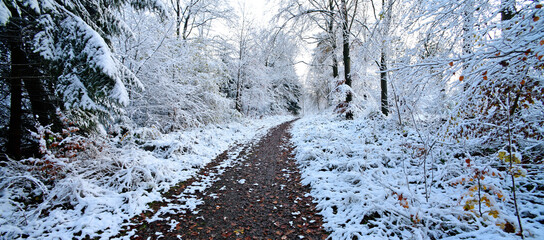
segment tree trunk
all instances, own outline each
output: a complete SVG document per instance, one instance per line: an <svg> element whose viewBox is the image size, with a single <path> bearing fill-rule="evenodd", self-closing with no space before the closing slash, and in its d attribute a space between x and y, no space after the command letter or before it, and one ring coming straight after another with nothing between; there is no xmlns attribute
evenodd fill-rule
<svg viewBox="0 0 544 240"><path fill-rule="evenodd" d="M338 65L338 59L337 61L336 57L334 53L334 49L337 47L335 45L333 49L332 62L333 62L332 65L332 69L333 77L334 79L338 78L339 74Z"/></svg>
<svg viewBox="0 0 544 240"><path fill-rule="evenodd" d="M52 124L52 131L60 131L61 123L56 114L56 108L50 99L50 96L46 90L41 79L38 72L30 70L32 71L27 71L27 74L33 74L23 80L24 86L28 93L29 99L31 103L32 111L33 114L37 119L41 126L46 126Z"/></svg>
<svg viewBox="0 0 544 240"><path fill-rule="evenodd" d="M342 15L343 19L342 23L343 49L343 56L344 70L345 84L351 88L352 84L351 74L350 51L350 42L349 36L350 30L348 24L348 13L346 4L346 0L342 0ZM348 109L353 97L351 91L349 91L346 96L346 105ZM349 108L346 112L346 119L351 120L353 119L353 113Z"/></svg>
<svg viewBox="0 0 544 240"><path fill-rule="evenodd" d="M387 53L386 40L389 35L389 31L392 17L393 5L394 1L387 1L382 0L382 10L385 13L383 29L382 30L382 41L380 61L379 65L380 73L381 98L381 110L384 115L388 116L389 111L388 100L387 77Z"/></svg>
<svg viewBox="0 0 544 240"><path fill-rule="evenodd" d="M520 212L518 207L517 190L514 173L510 173L511 180L512 186L511 191L512 191L514 207L515 214L517 218L519 228L519 232L515 235L519 235L524 240L523 227ZM501 0L501 21L505 22L515 17L516 11L515 4L515 0ZM513 105L509 109L507 117L508 127L508 149L509 155L511 159L513 154L512 147L513 143L511 135L511 128L512 118L517 106L517 102L521 91L521 86ZM506 31L510 30L510 26L504 24L502 31ZM510 169L514 168L513 167L513 161L510 161ZM506 38L505 41L511 41L511 39ZM507 98L510 98L510 94L508 92ZM512 35L507 33L506 35ZM507 64L504 66L508 66Z"/></svg>
<svg viewBox="0 0 544 240"><path fill-rule="evenodd" d="M336 54L337 46L337 42L336 35L334 29L334 16L335 15L331 14L329 19L327 32L328 30L329 39L331 46L332 71L333 81L334 86L337 87L338 82L337 79L339 77L339 73L338 60ZM334 0L329 0L329 10L331 13L335 11L334 10L335 5ZM332 96L328 91L326 95L327 97L327 105L331 105L333 101Z"/></svg>
<svg viewBox="0 0 544 240"><path fill-rule="evenodd" d="M245 26L246 28L246 19L244 14L242 17L242 23L241 28L239 33L238 50L238 60L236 86L236 90L235 109L239 112L243 114L242 109L242 93L244 86L244 81L245 72L243 60L245 59L246 35Z"/></svg>
<svg viewBox="0 0 544 240"><path fill-rule="evenodd" d="M181 4L179 0L176 0L175 6L176 16L176 34L180 39L181 37L181 25L180 27L181 21L181 8L180 4Z"/></svg>
<svg viewBox="0 0 544 240"><path fill-rule="evenodd" d="M22 135L22 78L25 73L25 67L28 63L26 60L25 54L22 49L22 45L20 31L13 31L16 33L13 37L10 43L11 60L10 89L11 96L10 115L7 149L7 154L16 159L20 159L22 155L21 151ZM9 24L13 26L18 24Z"/></svg>
<svg viewBox="0 0 544 240"><path fill-rule="evenodd" d="M31 62L32 55L28 54L31 50L25 48L23 37L24 28L28 27L26 20L21 17L16 9L10 8L12 17L6 27L5 38L9 46L11 66L9 79L11 99L10 106L10 116L7 149L8 154L17 159L22 157L21 146L22 148L23 127L22 123L23 111L22 101L23 95L23 82L28 95L31 105L32 114L43 127L53 123L53 131L60 131L61 123L56 114L56 109L40 77L39 64Z"/></svg>
<svg viewBox="0 0 544 240"><path fill-rule="evenodd" d="M467 55L472 53L473 43L473 36L474 18L474 2L471 0L465 2L464 6L463 15L463 41L462 50L463 55ZM467 67L462 67L465 68Z"/></svg>
<svg viewBox="0 0 544 240"><path fill-rule="evenodd" d="M23 21L16 9L9 7L12 17L6 27L6 39L9 47L10 55L10 75L9 79L10 89L10 116L7 147L6 151L8 155L16 159L20 159L22 156L21 148L23 131L22 130L22 117L23 113L22 108L22 81L28 67L28 62L23 47L22 27L24 26Z"/></svg>
<svg viewBox="0 0 544 240"><path fill-rule="evenodd" d="M336 36L334 30L334 17L332 14L330 17L330 21L328 27L328 32L331 44L332 51L331 52L332 64L333 78L335 79L339 76L338 65L338 61L336 57L336 51L337 47L336 42ZM329 2L329 11L332 12L334 11L334 2L335 1L331 0Z"/></svg>
<svg viewBox="0 0 544 240"><path fill-rule="evenodd" d="M236 85L235 107L235 108L238 112L242 113L242 108L241 99L243 83L242 82L242 71L243 63L242 65L243 50L243 46L242 42L240 42L239 59L237 72Z"/></svg>
<svg viewBox="0 0 544 240"><path fill-rule="evenodd" d="M182 38L183 40L187 40L188 36L188 32L187 32L189 27L190 13L187 13L187 15L184 20L184 24L183 29Z"/></svg>
<svg viewBox="0 0 544 240"><path fill-rule="evenodd" d="M471 54L472 54L473 50L473 44L474 36L473 38L474 18L474 1L470 0L465 1L463 12L463 26L462 31L463 29L462 38L463 36L462 43L462 54L466 57ZM462 71L462 75L469 75L470 70L465 60L463 60ZM468 90L468 84L463 85L463 90L466 91Z"/></svg>
<svg viewBox="0 0 544 240"><path fill-rule="evenodd" d="M515 6L515 0L502 0L501 3L501 20L504 21L512 19L515 15L516 11Z"/></svg>
<svg viewBox="0 0 544 240"><path fill-rule="evenodd" d="M238 73L236 85L236 89L235 104L235 108L238 112L242 113L241 94L242 89L241 76L241 69L238 69Z"/></svg>
<svg viewBox="0 0 544 240"><path fill-rule="evenodd" d="M236 93L235 104L235 108L238 112L242 113L242 103L241 98L243 86L242 77L243 71L242 67L243 67L242 61L243 55L243 46L244 48L243 40L241 40L240 44L238 64L237 74L236 83ZM243 34L241 34L241 37L243 37Z"/></svg>
<svg viewBox="0 0 544 240"><path fill-rule="evenodd" d="M381 55L380 64L381 94L381 109L383 114L387 116L389 111L388 106L388 101L387 96L388 98L387 81L387 74L385 71L387 70L385 49L382 49Z"/></svg>

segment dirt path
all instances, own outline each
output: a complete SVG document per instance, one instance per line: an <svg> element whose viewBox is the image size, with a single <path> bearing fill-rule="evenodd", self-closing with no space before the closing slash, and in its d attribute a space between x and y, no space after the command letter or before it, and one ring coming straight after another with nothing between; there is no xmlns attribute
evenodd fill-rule
<svg viewBox="0 0 544 240"><path fill-rule="evenodd" d="M195 178L180 184L165 194L167 201L152 204L153 210L133 219L136 224L129 229L136 232L132 239L301 239L323 239L328 236L323 230L321 216L317 215L312 199L308 194L309 189L300 184L300 175L296 167L289 142L290 136L287 131L292 122L287 122L274 128L256 144L239 145L223 153L199 172Z"/></svg>

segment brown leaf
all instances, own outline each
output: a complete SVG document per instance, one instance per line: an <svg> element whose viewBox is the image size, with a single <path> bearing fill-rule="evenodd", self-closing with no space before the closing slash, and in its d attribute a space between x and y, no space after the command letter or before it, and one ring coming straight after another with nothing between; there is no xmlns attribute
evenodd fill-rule
<svg viewBox="0 0 544 240"><path fill-rule="evenodd" d="M508 233L513 233L515 232L515 228L510 222L506 222L505 226L504 231Z"/></svg>

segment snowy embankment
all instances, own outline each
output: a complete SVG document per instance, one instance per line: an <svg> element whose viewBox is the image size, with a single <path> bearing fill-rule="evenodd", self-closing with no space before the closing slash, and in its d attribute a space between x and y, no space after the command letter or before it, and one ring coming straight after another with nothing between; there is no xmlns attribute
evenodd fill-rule
<svg viewBox="0 0 544 240"><path fill-rule="evenodd" d="M296 157L302 172L303 184L309 184L318 209L324 218L326 230L331 231L330 239L515 239L514 231L519 229L513 209L510 177L503 171L495 153L485 156L463 156L463 148L453 145L434 144L428 152L428 146L421 140L428 140L437 133L419 132L409 128L401 129L389 120L377 119L361 119L346 121L333 116L320 115L301 119L294 124L292 141L296 146ZM544 183L541 167L532 174L518 178L518 198L525 236L534 239L544 239L544 211L541 187ZM474 178L479 171L481 180Z"/></svg>
<svg viewBox="0 0 544 240"><path fill-rule="evenodd" d="M0 184L0 238L12 239L21 237L32 239L63 239L82 238L86 236L108 239L117 234L125 221L147 209L147 203L161 199L161 193L177 183L188 179L220 153L236 142L245 142L266 133L269 128L292 118L283 116L260 119L246 119L242 121L167 134L162 134L154 129L137 129L112 139L87 141L85 151L75 157L67 158L28 159L21 161L11 161L0 168L1 179Z"/></svg>

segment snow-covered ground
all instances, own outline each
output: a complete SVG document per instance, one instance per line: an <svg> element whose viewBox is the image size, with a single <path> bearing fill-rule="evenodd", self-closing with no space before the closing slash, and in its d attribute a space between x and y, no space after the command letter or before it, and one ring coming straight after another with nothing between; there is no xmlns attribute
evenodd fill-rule
<svg viewBox="0 0 544 240"><path fill-rule="evenodd" d="M311 192L324 219L326 230L331 231L330 239L516 239L515 235L506 231L519 230L513 208L510 177L497 169L500 164L495 153L485 156L462 156L463 148L451 145L437 143L429 148L429 140L437 134L431 130L400 128L390 120L364 118L348 121L329 115L317 115L303 118L295 123L292 129L292 141L296 146L296 158L302 171L303 183L311 186ZM520 208L525 237L535 239L544 239L544 211L541 187L544 183L541 166L525 166L537 167L536 174L529 174L525 177L515 178L518 182ZM475 177L479 171L480 181Z"/></svg>
<svg viewBox="0 0 544 240"><path fill-rule="evenodd" d="M0 168L0 234L2 238L11 239L23 237L30 239L69 239L88 236L109 239L117 234L125 221L149 208L147 204L161 199L161 193L177 183L191 177L216 156L234 144L249 141L266 133L269 128L292 118L288 116L278 116L261 119L252 119L167 134L162 134L154 129L139 129L130 131L113 139L99 140L89 146L85 152L76 158L50 158L48 163L37 159L26 159L27 165L12 160ZM54 169L46 168L54 165Z"/></svg>

